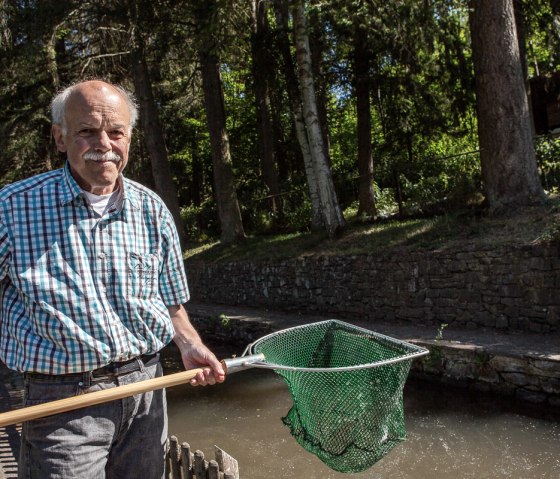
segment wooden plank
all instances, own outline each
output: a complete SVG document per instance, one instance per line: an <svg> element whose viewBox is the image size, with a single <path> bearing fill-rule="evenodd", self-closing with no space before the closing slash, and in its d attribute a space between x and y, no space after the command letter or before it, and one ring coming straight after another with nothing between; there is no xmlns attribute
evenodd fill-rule
<svg viewBox="0 0 560 479"><path fill-rule="evenodd" d="M197 479L206 479L206 473L208 465L207 461L205 461L204 454L201 450L197 450L194 455L194 473Z"/></svg>
<svg viewBox="0 0 560 479"><path fill-rule="evenodd" d="M221 471L223 471L225 474L230 473L232 479L239 479L239 472L238 461L231 456L227 453L217 446L213 446L215 447L215 457Z"/></svg>
<svg viewBox="0 0 560 479"><path fill-rule="evenodd" d="M218 463L214 460L209 461L208 472L208 479L219 479L220 472Z"/></svg>
<svg viewBox="0 0 560 479"><path fill-rule="evenodd" d="M216 459L209 462L205 460L204 452L198 450L193 454L190 446L186 441L180 444L175 435L168 438L168 450L166 456L166 466L165 479L239 479L239 473L238 462L232 457L220 448L215 445L215 451Z"/></svg>
<svg viewBox="0 0 560 479"><path fill-rule="evenodd" d="M172 470L171 459L169 454L166 454L165 461L165 478L168 479L175 479L172 475Z"/></svg>
<svg viewBox="0 0 560 479"><path fill-rule="evenodd" d="M169 447L168 456L170 460L170 471L172 479L182 479L181 475L180 462L180 448L178 440L176 436L171 436L169 439Z"/></svg>
<svg viewBox="0 0 560 479"><path fill-rule="evenodd" d="M181 462L183 473L183 479L193 479L194 475L193 469L194 461L193 455L191 451L191 448L189 444L184 441L181 446Z"/></svg>

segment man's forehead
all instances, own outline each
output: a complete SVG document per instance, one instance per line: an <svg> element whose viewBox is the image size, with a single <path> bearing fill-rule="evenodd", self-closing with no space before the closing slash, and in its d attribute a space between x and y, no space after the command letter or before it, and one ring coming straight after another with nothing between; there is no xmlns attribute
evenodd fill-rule
<svg viewBox="0 0 560 479"><path fill-rule="evenodd" d="M90 127L94 128L101 127L120 128L124 128L128 126L128 123L124 119L120 118L115 118L110 115L93 114L82 116L76 122L77 127Z"/></svg>
<svg viewBox="0 0 560 479"><path fill-rule="evenodd" d="M101 88L82 88L72 93L68 100L67 107L67 112L71 115L78 115L82 121L97 121L101 118L106 120L111 119L117 122L129 122L130 112L127 104L124 100L119 92L109 87L103 87Z"/></svg>

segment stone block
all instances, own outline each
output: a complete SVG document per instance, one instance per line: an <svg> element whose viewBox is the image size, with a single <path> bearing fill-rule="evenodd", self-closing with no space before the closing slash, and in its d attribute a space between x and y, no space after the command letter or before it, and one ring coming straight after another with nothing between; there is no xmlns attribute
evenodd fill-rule
<svg viewBox="0 0 560 479"><path fill-rule="evenodd" d="M533 257L529 259L529 266L532 270L543 271L548 271L552 270L552 263L550 259L551 258Z"/></svg>
<svg viewBox="0 0 560 479"><path fill-rule="evenodd" d="M548 394L559 395L560 397L560 379L550 378L546 379L541 380L542 390Z"/></svg>
<svg viewBox="0 0 560 479"><path fill-rule="evenodd" d="M515 396L520 400L538 404L546 403L547 399L547 394L541 393L534 391L529 391L521 388L516 391Z"/></svg>
<svg viewBox="0 0 560 479"><path fill-rule="evenodd" d="M485 383L492 384L498 384L501 379L499 374L495 370L487 366L482 367L478 367L475 369L474 378L478 381Z"/></svg>
<svg viewBox="0 0 560 479"><path fill-rule="evenodd" d="M500 373L503 380L518 387L534 390L540 390L540 378L536 377L525 374L515 373Z"/></svg>
<svg viewBox="0 0 560 479"><path fill-rule="evenodd" d="M528 369L528 365L526 361L520 358L509 357L507 356L495 356L489 359L489 365L495 370L500 373L521 373L526 374Z"/></svg>
<svg viewBox="0 0 560 479"><path fill-rule="evenodd" d="M509 321L508 316L504 315L499 315L495 320L495 325L496 329L507 329L509 325Z"/></svg>
<svg viewBox="0 0 560 479"><path fill-rule="evenodd" d="M555 325L555 326L559 325L560 321L560 308L557 306L551 306L547 308L546 317L546 322L550 325Z"/></svg>

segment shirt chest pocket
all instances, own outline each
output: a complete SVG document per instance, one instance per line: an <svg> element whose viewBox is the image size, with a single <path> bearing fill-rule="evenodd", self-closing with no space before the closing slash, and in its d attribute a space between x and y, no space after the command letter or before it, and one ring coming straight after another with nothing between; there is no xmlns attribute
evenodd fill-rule
<svg viewBox="0 0 560 479"><path fill-rule="evenodd" d="M157 297L158 293L158 255L150 253L143 253L127 252L127 292L130 297L148 299Z"/></svg>

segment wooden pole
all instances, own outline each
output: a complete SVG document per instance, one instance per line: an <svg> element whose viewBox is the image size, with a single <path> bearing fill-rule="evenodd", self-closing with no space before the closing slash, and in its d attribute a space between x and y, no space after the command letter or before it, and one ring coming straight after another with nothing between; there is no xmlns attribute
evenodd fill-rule
<svg viewBox="0 0 560 479"><path fill-rule="evenodd" d="M106 390L98 391L32 406L19 409L0 414L0 427L18 423L52 415L85 407L103 403L145 392L183 384L194 378L202 369L199 368L190 370L112 388Z"/></svg>
<svg viewBox="0 0 560 479"><path fill-rule="evenodd" d="M194 378L199 372L203 372L202 367L185 371L112 388L106 390L98 391L14 410L0 414L0 427L40 418L77 409L107 402L150 391L183 384ZM222 364L227 374L243 369L250 368L253 363L262 362L265 357L261 354L239 358L223 359Z"/></svg>

